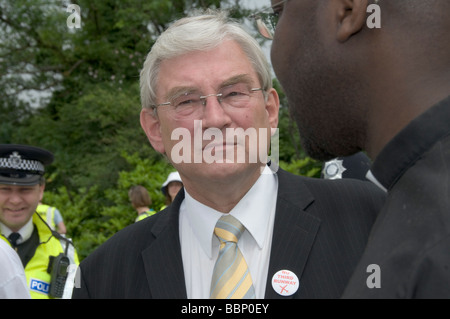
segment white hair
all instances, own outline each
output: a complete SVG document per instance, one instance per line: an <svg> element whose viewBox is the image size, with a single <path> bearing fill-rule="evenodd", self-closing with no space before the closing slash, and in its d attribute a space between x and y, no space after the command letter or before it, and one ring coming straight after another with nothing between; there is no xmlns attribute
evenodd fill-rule
<svg viewBox="0 0 450 319"><path fill-rule="evenodd" d="M206 12L178 20L160 35L147 56L140 74L141 103L143 108L148 108L156 104L156 89L161 62L165 60L173 58L196 51L207 51L213 49L225 41L230 40L236 41L248 58L258 76L262 88L266 91L272 88L272 81L271 77L270 66L258 42L237 23L229 19L227 13L223 11L213 10L208 10Z"/></svg>

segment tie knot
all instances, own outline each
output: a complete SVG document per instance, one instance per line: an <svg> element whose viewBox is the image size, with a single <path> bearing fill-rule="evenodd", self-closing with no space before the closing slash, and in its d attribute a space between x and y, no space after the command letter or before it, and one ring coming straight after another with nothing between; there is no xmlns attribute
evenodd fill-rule
<svg viewBox="0 0 450 319"><path fill-rule="evenodd" d="M232 242L237 243L245 228L238 220L230 215L228 214L221 217L218 221L215 227L214 232L221 242Z"/></svg>
<svg viewBox="0 0 450 319"><path fill-rule="evenodd" d="M21 236L19 233L15 232L11 233L8 237L9 240L12 245L12 246L16 247L17 246L17 242Z"/></svg>

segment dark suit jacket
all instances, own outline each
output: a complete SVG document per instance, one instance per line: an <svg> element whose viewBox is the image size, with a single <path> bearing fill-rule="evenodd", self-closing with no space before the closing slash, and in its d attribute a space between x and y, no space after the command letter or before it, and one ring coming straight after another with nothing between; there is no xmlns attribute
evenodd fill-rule
<svg viewBox="0 0 450 319"><path fill-rule="evenodd" d="M287 298L339 298L364 249L370 229L386 196L370 183L348 179L332 181L295 176L280 169L277 173L279 178L279 186L268 277L265 298L286 298L279 295L273 290L271 283L272 276L279 270L290 270L298 276L300 283L297 293ZM74 288L73 298L187 298L179 236L179 208L185 193L181 191L172 205L165 210L126 228L116 234L81 263L81 288Z"/></svg>

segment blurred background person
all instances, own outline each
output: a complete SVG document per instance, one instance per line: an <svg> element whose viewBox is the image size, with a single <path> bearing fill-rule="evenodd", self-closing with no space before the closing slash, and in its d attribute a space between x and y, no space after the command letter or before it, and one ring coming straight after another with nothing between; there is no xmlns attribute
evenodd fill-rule
<svg viewBox="0 0 450 319"><path fill-rule="evenodd" d="M161 189L166 198L166 205L161 209L163 209L172 203L176 196L183 186L183 184L180 176L178 172L171 172L166 180L163 184Z"/></svg>
<svg viewBox="0 0 450 319"><path fill-rule="evenodd" d="M59 210L55 207L45 204L43 204L40 200L38 207L37 206L36 212L40 214L43 219L45 220L52 230L56 230L59 234L65 235L67 231L64 223L63 218Z"/></svg>
<svg viewBox="0 0 450 319"><path fill-rule="evenodd" d="M132 206L136 210L138 215L134 221L137 222L155 214L156 212L152 207L151 209L152 202L151 198L147 189L141 185L137 185L130 188L128 195Z"/></svg>

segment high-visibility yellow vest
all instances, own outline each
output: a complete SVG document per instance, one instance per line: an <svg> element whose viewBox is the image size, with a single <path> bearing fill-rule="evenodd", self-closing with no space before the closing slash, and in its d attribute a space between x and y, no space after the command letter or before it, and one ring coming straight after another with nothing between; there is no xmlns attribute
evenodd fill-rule
<svg viewBox="0 0 450 319"><path fill-rule="evenodd" d="M57 208L44 204L39 204L37 207L36 212L40 214L41 216L46 222L50 227L53 230L57 229L55 228L56 226L54 222L55 210Z"/></svg>
<svg viewBox="0 0 450 319"><path fill-rule="evenodd" d="M151 210L142 213L138 215L138 216L135 220L135 222L137 222L151 216L155 214L157 212L153 209L149 209Z"/></svg>
<svg viewBox="0 0 450 319"><path fill-rule="evenodd" d="M68 257L71 263L78 265L79 261L77 254L73 246L66 241L55 237L47 224L35 213L33 216L33 223L37 229L40 243L36 250L34 255L25 267L25 273L30 294L32 299L49 299L49 293L51 278L50 274L47 271L49 263L49 257L52 256L56 257L61 253L65 252L66 245L70 245L68 251ZM7 238L0 234L0 238L10 244Z"/></svg>

